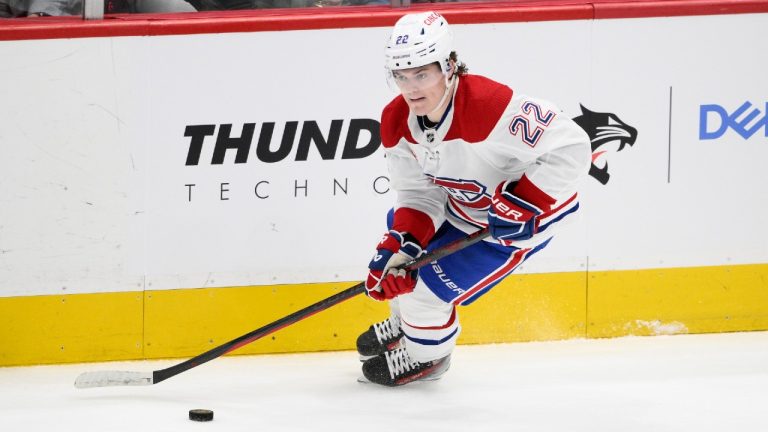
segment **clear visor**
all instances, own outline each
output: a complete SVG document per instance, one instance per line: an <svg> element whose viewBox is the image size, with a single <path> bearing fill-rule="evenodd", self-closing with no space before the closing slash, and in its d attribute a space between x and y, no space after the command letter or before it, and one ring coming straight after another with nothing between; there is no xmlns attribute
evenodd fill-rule
<svg viewBox="0 0 768 432"><path fill-rule="evenodd" d="M425 89L433 86L445 78L440 68L435 65L427 66L409 69L397 70L390 70L389 79L400 92L406 92Z"/></svg>

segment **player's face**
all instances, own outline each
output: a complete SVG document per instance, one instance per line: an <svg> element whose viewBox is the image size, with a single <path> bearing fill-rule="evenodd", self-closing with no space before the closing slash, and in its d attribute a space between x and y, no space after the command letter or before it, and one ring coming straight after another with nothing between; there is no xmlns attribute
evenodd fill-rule
<svg viewBox="0 0 768 432"><path fill-rule="evenodd" d="M439 66L434 64L409 69L397 70L392 72L394 80L404 97L411 111L416 115L425 115L435 109L442 98L446 88L445 79Z"/></svg>

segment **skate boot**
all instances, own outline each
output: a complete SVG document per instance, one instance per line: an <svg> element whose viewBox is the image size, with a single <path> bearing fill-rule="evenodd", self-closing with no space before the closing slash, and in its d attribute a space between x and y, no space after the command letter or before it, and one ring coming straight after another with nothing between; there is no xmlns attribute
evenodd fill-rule
<svg viewBox="0 0 768 432"><path fill-rule="evenodd" d="M401 346L401 341L403 334L400 325L400 317L393 315L384 321L374 324L366 331L359 336L357 340L357 349L360 356L360 360L364 361Z"/></svg>
<svg viewBox="0 0 768 432"><path fill-rule="evenodd" d="M448 369L450 365L450 355L437 360L422 363L411 360L405 347L383 353L364 362L362 367L364 378L370 382L387 386L400 386L415 381L429 381L439 379Z"/></svg>

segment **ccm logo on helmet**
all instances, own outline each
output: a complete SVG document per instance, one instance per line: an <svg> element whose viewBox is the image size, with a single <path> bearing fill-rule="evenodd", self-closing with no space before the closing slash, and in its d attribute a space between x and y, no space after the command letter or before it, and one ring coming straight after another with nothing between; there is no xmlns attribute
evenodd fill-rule
<svg viewBox="0 0 768 432"><path fill-rule="evenodd" d="M430 25L439 19L441 16L440 14L432 12L434 13L431 14L423 21L425 25Z"/></svg>

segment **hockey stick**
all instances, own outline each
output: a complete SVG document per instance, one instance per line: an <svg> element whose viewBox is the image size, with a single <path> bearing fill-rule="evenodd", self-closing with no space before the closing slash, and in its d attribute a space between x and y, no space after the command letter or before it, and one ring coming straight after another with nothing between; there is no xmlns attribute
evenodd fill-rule
<svg viewBox="0 0 768 432"><path fill-rule="evenodd" d="M280 319L223 344L197 356L167 368L149 372L115 371L97 371L81 373L75 380L75 388L86 388L112 386L139 386L156 384L190 369L212 360L283 328L304 319L364 292L365 288L364 281L354 286ZM411 270L418 269L431 262L456 252L480 241L490 234L487 228L460 239L456 240L407 263L402 267Z"/></svg>

